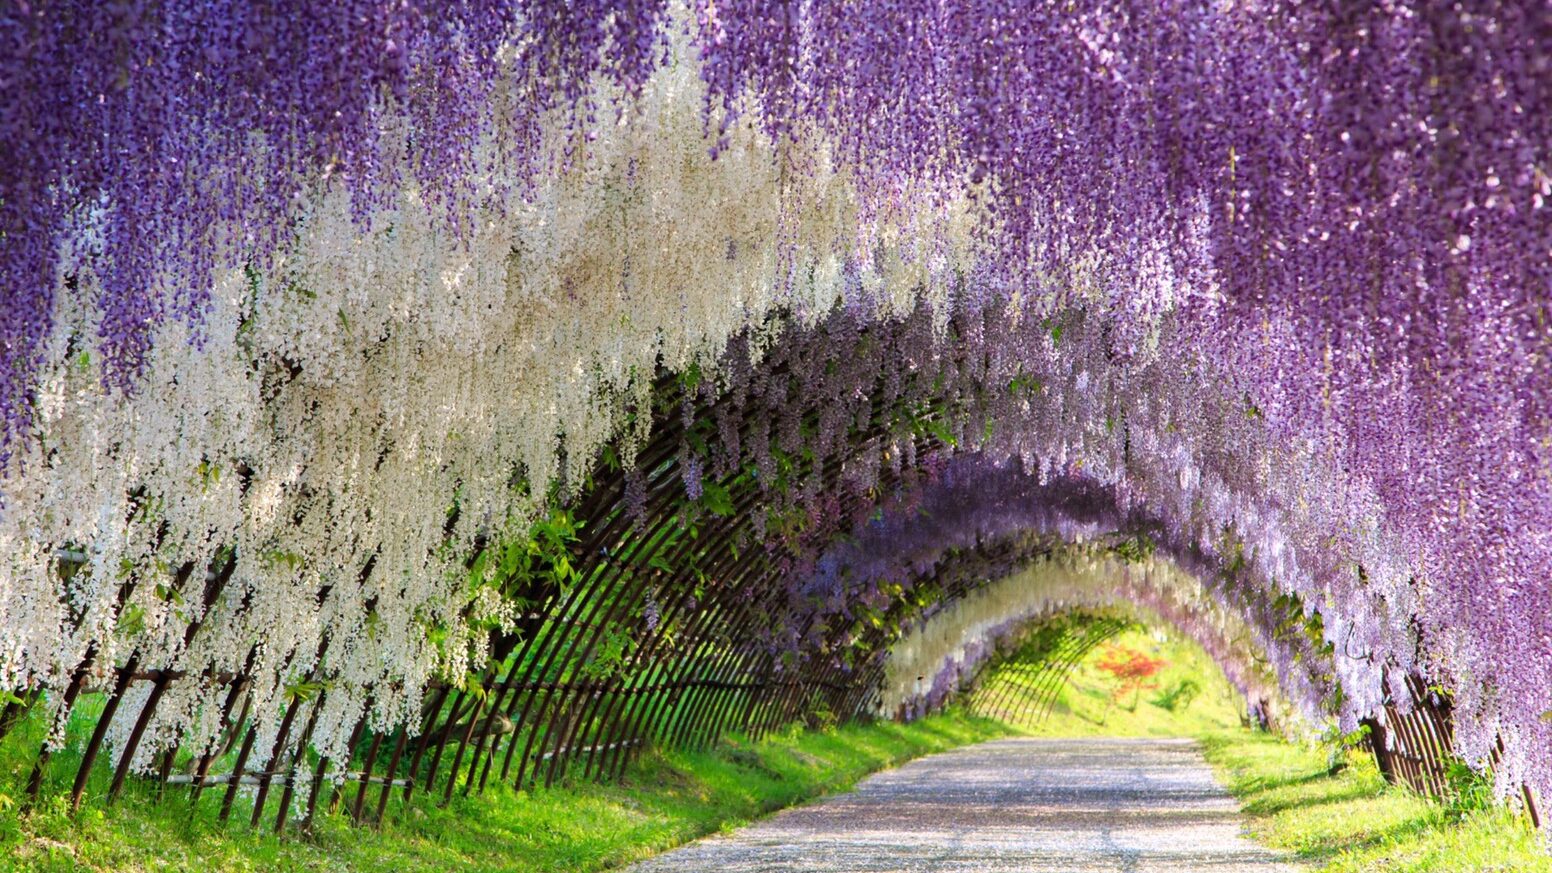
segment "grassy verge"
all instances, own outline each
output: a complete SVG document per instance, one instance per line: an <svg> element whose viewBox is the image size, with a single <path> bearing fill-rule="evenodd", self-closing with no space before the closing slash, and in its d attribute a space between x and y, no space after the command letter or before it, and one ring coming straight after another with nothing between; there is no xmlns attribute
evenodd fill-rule
<svg viewBox="0 0 1552 873"><path fill-rule="evenodd" d="M1115 682L1096 667L1104 648L1090 654L1071 676L1046 721L1030 729L1030 734L1056 736L1191 736L1200 738L1205 754L1223 782L1239 800L1249 821L1251 835L1263 844L1291 851L1322 873L1381 871L1388 873L1467 873L1552 871L1552 860L1525 819L1490 802L1443 804L1386 783L1368 754L1348 753L1349 767L1332 776L1326 749L1300 745L1242 728L1232 690L1200 648L1177 637L1133 630L1115 639L1114 644L1165 659L1170 665L1157 675L1154 690L1116 701ZM1165 707L1171 691L1187 680L1197 683L1198 694L1184 706Z"/></svg>
<svg viewBox="0 0 1552 873"><path fill-rule="evenodd" d="M1470 871L1552 871L1552 861L1525 820L1502 808L1472 808L1429 801L1385 782L1369 755L1351 754L1348 768L1330 776L1326 751L1291 744L1272 736L1237 730L1203 736L1203 750L1225 784L1240 800L1255 838L1267 845L1291 850L1324 873L1383 870L1392 873L1463 873Z"/></svg>
<svg viewBox="0 0 1552 873"><path fill-rule="evenodd" d="M1099 647L1078 664L1058 694L1046 718L1026 728L1032 736L1074 737L1078 736L1165 737L1193 736L1236 728L1240 724L1235 692L1200 646L1173 633L1132 630ZM1117 695L1117 682L1097 666L1108 650L1118 649L1140 652L1165 661L1167 665L1152 678L1147 689ZM1180 693L1182 683L1190 683L1194 690L1189 696Z"/></svg>
<svg viewBox="0 0 1552 873"><path fill-rule="evenodd" d="M60 797L40 810L24 811L6 799L20 796L30 758L0 748L0 870L198 871L594 871L623 865L690 840L851 785L866 774L926 754L1012 733L1007 725L953 711L908 725L885 722L820 731L791 731L753 743L736 735L710 751L646 753L614 785L579 782L529 794L498 786L477 798L457 798L445 809L421 798L375 833L351 826L342 816L323 816L312 833L279 839L238 824L219 826L209 804L195 811L177 797L155 804L142 786L133 785L111 810L91 804L72 817ZM1288 849L1326 873L1381 870L1391 873L1552 871L1552 862L1525 821L1502 809L1435 803L1386 784L1367 755L1352 755L1349 767L1331 776L1326 752L1243 730L1227 683L1201 650L1179 638L1136 631L1116 639L1115 644L1169 661L1150 689L1117 698L1115 681L1095 666L1103 649L1080 664L1044 722L1026 732L1046 736L1197 736L1221 780L1241 800L1253 836L1267 845ZM1183 703L1175 692L1185 680L1196 683L1198 692Z"/></svg>
<svg viewBox="0 0 1552 873"><path fill-rule="evenodd" d="M623 781L607 785L582 783L529 793L498 787L477 798L457 798L446 808L418 802L375 834L351 826L339 816L321 818L311 835L278 838L234 824L223 828L211 817L174 798L158 804L131 792L110 810L90 805L72 817L62 799L39 810L0 809L0 870L396 871L591 871L622 865L719 829L732 828L762 814L848 787L866 774L925 754L1007 734L1006 726L952 712L907 725L884 723L845 726L829 731L793 731L751 743L735 735L712 751L648 753L631 766ZM20 796L17 773L0 773L0 795Z"/></svg>

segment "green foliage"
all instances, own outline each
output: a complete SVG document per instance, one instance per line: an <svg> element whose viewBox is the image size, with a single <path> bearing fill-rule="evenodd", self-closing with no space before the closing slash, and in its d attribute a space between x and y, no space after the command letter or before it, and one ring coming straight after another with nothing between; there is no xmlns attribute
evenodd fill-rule
<svg viewBox="0 0 1552 873"><path fill-rule="evenodd" d="M129 603L122 608L119 614L116 627L118 633L122 639L131 639L140 634L144 629L144 609L138 603Z"/></svg>
<svg viewBox="0 0 1552 873"><path fill-rule="evenodd" d="M703 372L698 361L691 361L690 365L678 374L678 379L683 390L687 394L693 393L699 386L704 377Z"/></svg>
<svg viewBox="0 0 1552 873"><path fill-rule="evenodd" d="M628 656L634 647L634 638L628 630L612 623L604 634L592 656L580 668L580 672L589 679L598 680L611 677L622 669Z"/></svg>
<svg viewBox="0 0 1552 873"><path fill-rule="evenodd" d="M1125 539L1112 547L1112 552L1121 560L1126 563L1141 563L1151 559L1156 549L1156 543L1147 534L1136 534Z"/></svg>
<svg viewBox="0 0 1552 873"><path fill-rule="evenodd" d="M573 549L578 540L581 524L569 510L557 503L543 516L533 522L523 534L487 546L471 558L468 573L468 587L471 600L485 587L494 587L503 599L521 608L531 605L521 594L533 589L536 582L551 585L564 592L579 579L572 559Z"/></svg>
<svg viewBox="0 0 1552 873"><path fill-rule="evenodd" d="M1248 420L1257 420L1263 418L1264 414L1260 407L1254 402L1249 392L1243 394L1244 410L1245 415Z"/></svg>
<svg viewBox="0 0 1552 873"><path fill-rule="evenodd" d="M1037 396L1044 393L1044 384L1039 378L1020 373L1010 380L1007 387L1009 393L1013 395Z"/></svg>
<svg viewBox="0 0 1552 873"><path fill-rule="evenodd" d="M837 727L838 717L829 706L824 694L816 689L811 695L805 720L808 728L812 730L827 731L833 731Z"/></svg>
<svg viewBox="0 0 1552 873"><path fill-rule="evenodd" d="M1064 325L1054 318L1046 318L1041 322L1042 327L1050 332L1053 345L1059 342L1064 331Z"/></svg>
<svg viewBox="0 0 1552 873"><path fill-rule="evenodd" d="M1447 806L1451 814L1459 819L1473 813L1491 810L1498 805L1494 790L1494 781L1491 774L1477 771L1460 759L1453 757L1447 766L1446 775L1449 788Z"/></svg>
<svg viewBox="0 0 1552 873"><path fill-rule="evenodd" d="M735 513L735 507L729 489L713 482L706 482L703 487L703 492L700 502L705 509L712 514L719 517L730 517Z"/></svg>
<svg viewBox="0 0 1552 873"><path fill-rule="evenodd" d="M311 700L327 689L327 683L316 681L296 681L285 686L285 696L288 701L302 701Z"/></svg>
<svg viewBox="0 0 1552 873"><path fill-rule="evenodd" d="M268 552L262 556L262 560L269 566L283 566L288 570L294 572L302 566L305 561L301 555L291 551L275 549Z"/></svg>
<svg viewBox="0 0 1552 873"><path fill-rule="evenodd" d="M478 703L483 704L488 695L488 691L483 680L483 676L479 673L471 670L466 672L457 685L464 693Z"/></svg>
<svg viewBox="0 0 1552 873"><path fill-rule="evenodd" d="M1328 762L1327 773L1333 776L1348 767L1355 755L1366 753L1371 735L1370 727L1364 724L1352 731L1344 733L1340 731L1336 724L1332 722L1318 740L1320 746L1326 750Z"/></svg>
<svg viewBox="0 0 1552 873"><path fill-rule="evenodd" d="M1187 677L1179 680L1164 690L1152 702L1156 705L1170 712L1184 712L1202 691L1201 683L1195 679Z"/></svg>

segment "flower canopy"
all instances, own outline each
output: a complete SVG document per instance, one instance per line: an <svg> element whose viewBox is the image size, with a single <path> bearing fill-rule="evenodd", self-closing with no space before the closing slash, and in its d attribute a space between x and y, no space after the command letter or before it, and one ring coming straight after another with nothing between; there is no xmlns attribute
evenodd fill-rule
<svg viewBox="0 0 1552 873"><path fill-rule="evenodd" d="M245 675L278 757L289 740L278 724L302 677L325 688L302 742L339 755L364 711L381 732L415 722L428 688L501 669L535 604L513 593L510 544L565 542L556 513L621 500L604 558L662 546L656 471L678 471L681 506L749 521L740 548L769 556L752 644L795 658L840 658L864 612L899 629L923 614L904 592L973 551L986 578L1034 556L1030 535L1154 552L1197 579L1188 598L1163 573L1138 575L1136 598L1152 600L1185 627L1244 623L1295 705L1353 726L1419 676L1455 695L1458 751L1482 764L1502 746L1501 785L1552 783L1552 211L1552 8L1543 3L1039 2L307 2L90 3L68 0L0 10L0 445L0 689L45 693L65 713L82 683L133 663L170 672L128 756L219 736L220 675ZM694 613L716 585L663 557L665 579L606 613L663 627ZM676 429L673 455L642 454L668 421ZM200 598L189 567L227 575Z"/></svg>

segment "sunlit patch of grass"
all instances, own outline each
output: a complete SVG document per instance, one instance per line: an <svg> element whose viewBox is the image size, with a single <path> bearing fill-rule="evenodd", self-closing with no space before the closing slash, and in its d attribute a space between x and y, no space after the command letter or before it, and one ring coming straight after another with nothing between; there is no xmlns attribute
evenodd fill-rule
<svg viewBox="0 0 1552 873"><path fill-rule="evenodd" d="M1178 737L1232 729L1241 724L1234 691L1218 668L1198 645L1177 635L1132 629L1116 637L1110 643L1165 660L1167 664L1153 679L1153 686L1135 697L1124 695L1117 701L1115 681L1095 665L1107 647L1101 645L1078 664L1058 694L1048 716L1026 728L1033 736L1073 736ZM1189 680L1200 689L1187 702L1169 695Z"/></svg>
<svg viewBox="0 0 1552 873"><path fill-rule="evenodd" d="M1443 873L1552 872L1552 858L1526 820L1509 809L1485 804L1452 805L1428 800L1408 790L1387 784L1369 755L1350 751L1348 767L1330 775L1327 749L1296 744L1243 728L1232 690L1206 655L1193 643L1170 636L1161 639L1146 631L1129 631L1113 642L1168 660L1171 665L1157 676L1158 694L1143 693L1134 708L1116 703L1113 682L1094 666L1097 651L1081 663L1059 695L1050 717L1029 731L1041 736L1190 736L1199 738L1210 763L1244 808L1252 837L1267 845L1291 851L1322 873ZM1202 691L1188 705L1171 710L1159 703L1185 678L1199 682Z"/></svg>
<svg viewBox="0 0 1552 873"><path fill-rule="evenodd" d="M1461 873L1497 871L1552 871L1552 861L1526 819L1504 808L1464 809L1425 799L1405 789L1387 784L1368 755L1351 753L1349 767L1331 775L1326 750L1291 744L1273 736L1236 730L1207 734L1201 739L1207 757L1248 815L1253 836L1265 844L1291 850L1326 873L1353 873L1384 870L1388 873Z"/></svg>
<svg viewBox="0 0 1552 873"><path fill-rule="evenodd" d="M566 782L554 788L523 792L499 785L474 798L457 794L446 808L423 796L376 831L352 826L343 815L320 815L311 833L282 837L250 830L240 811L227 826L216 822L213 805L193 809L179 794L155 803L149 787L132 783L112 808L93 801L72 816L66 798L57 792L31 811L17 804L0 809L0 870L79 871L395 871L589 871L621 866L703 835L738 826L767 813L849 787L866 774L925 754L1009 734L1006 725L954 711L909 725L883 723L847 725L828 731L791 730L753 742L735 734L707 751L645 752L616 783ZM0 749L0 795L21 798L34 736L10 737Z"/></svg>
<svg viewBox="0 0 1552 873"><path fill-rule="evenodd" d="M564 780L555 788L524 793L496 785L478 797L456 796L445 809L422 795L406 810L391 802L389 823L377 831L352 826L343 815L321 815L310 833L278 837L249 829L241 805L227 826L216 822L214 797L193 809L177 791L158 803L149 787L132 779L118 805L102 806L106 777L99 773L88 786L88 805L71 815L64 793L78 757L67 749L57 754L46 801L33 810L0 799L0 870L213 871L591 871L622 866L706 834L732 830L773 811L849 788L865 775L923 755L1016 732L1005 724L953 711L908 725L883 722L818 731L789 730L754 742L736 734L703 751L647 751L612 785ZM1200 738L1208 759L1243 806L1254 838L1293 853L1327 873L1469 873L1473 871L1552 871L1552 861L1524 820L1505 809L1435 803L1385 783L1369 757L1352 753L1348 768L1332 776L1326 751L1243 730L1231 690L1202 650L1183 640L1134 630L1115 641L1171 662L1157 677L1158 688L1117 702L1111 680L1087 658L1062 690L1050 718L1027 732L1045 736L1190 736ZM0 797L18 801L44 726L26 724L0 745ZM1201 688L1185 705L1167 693L1189 678ZM78 741L83 728L72 722L71 737Z"/></svg>

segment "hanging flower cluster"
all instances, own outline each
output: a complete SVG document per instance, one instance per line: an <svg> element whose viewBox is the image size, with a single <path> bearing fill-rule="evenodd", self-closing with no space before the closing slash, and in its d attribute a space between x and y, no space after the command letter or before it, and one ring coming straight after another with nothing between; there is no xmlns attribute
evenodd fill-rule
<svg viewBox="0 0 1552 873"><path fill-rule="evenodd" d="M1257 642L1258 632L1237 613L1214 600L1198 579L1151 557L1140 564L1126 563L1106 548L1067 548L1032 562L1018 573L992 581L911 627L891 650L880 703L881 713L923 714L934 710L976 677L981 667L1026 633L1031 623L1076 611L1106 610L1170 625L1200 643L1221 667L1233 687L1246 698L1280 700L1279 684ZM924 686L919 677L931 677Z"/></svg>
<svg viewBox="0 0 1552 873"><path fill-rule="evenodd" d="M1552 11L1540 4L1322 4L901 2L887 4L471 2L123 4L108 11L74 0L0 12L0 347L0 689L61 689L81 666L102 673L131 656L180 669L152 736L207 732L199 675L253 667L257 712L271 712L299 675L324 674L335 689L314 741L336 750L370 697L378 726L403 723L433 674L461 675L485 656L478 628L505 615L464 564L478 542L518 537L549 494L571 497L608 440L633 465L657 369L700 374L701 390L768 417L745 434L729 412L684 452L688 493L747 464L773 496L760 521L792 572L788 614L770 616L772 643L795 647L900 572L935 567L957 535L927 532L920 550L868 551L867 529L837 496L782 478L799 452L846 465L848 493L867 494L888 470L903 506L933 504L933 483L985 475L985 494L1058 482L1107 506L1106 530L1140 529L1189 572L1233 578L1221 599L1264 633L1291 608L1307 610L1331 656L1331 679L1288 691L1352 721L1385 699L1382 677L1422 672L1456 693L1459 751L1482 763L1501 737L1512 776L1552 790L1552 522L1552 220ZM1071 532L1057 501L1019 529ZM206 605L201 577L230 563L231 578ZM943 450L918 459L909 434L930 435ZM982 467L949 468L952 454L980 455Z"/></svg>
<svg viewBox="0 0 1552 873"><path fill-rule="evenodd" d="M1259 419L1245 412L1244 401L1202 390L1214 381L1205 370L1160 360L1116 362L1105 341L1105 329L1077 312L1041 321L997 308L958 312L940 333L933 328L934 310L925 305L905 319L865 323L842 311L814 329L788 333L753 367L741 341L721 364L716 406L686 438L702 447L709 476L721 481L744 465L766 492L764 538L783 562L784 608L768 620L776 646L797 652L822 646L832 628L852 621L858 609L882 609L907 590L953 566L965 550L1035 534L1067 540L1118 534L1137 550L1159 548L1204 580L1223 578L1233 606L1265 628L1280 628L1306 602L1323 603L1327 594L1309 581L1318 567L1299 564L1294 547L1308 539L1318 560L1337 546L1326 532L1333 517L1354 528L1363 525L1367 508L1351 485L1339 489L1313 456L1291 455L1273 445ZM1402 617L1396 634L1379 633L1348 645L1343 677L1355 702L1384 695L1373 653L1404 667L1412 665L1416 642ZM1274 495L1298 492L1310 482L1329 483L1353 502L1295 509ZM1373 530L1347 543L1352 559L1383 566L1387 543ZM1332 711L1333 681L1298 683L1307 712ZM1310 644L1284 651L1284 662L1323 663ZM821 489L817 471L840 465L840 485ZM1361 608L1381 617L1391 607L1378 597ZM939 445L927 455L913 455L925 435ZM1354 721L1367 712L1356 702L1341 713ZM743 428L713 426L715 421L743 421ZM1331 633L1348 632L1336 617Z"/></svg>
<svg viewBox="0 0 1552 873"><path fill-rule="evenodd" d="M959 550L1038 530L1049 542L1087 544L1024 560L1031 566L959 601L930 605L891 654L890 672L920 670L922 660L969 663L944 651L989 642L998 626L1061 609L1133 603L1194 637L1220 664L1240 691L1274 700L1279 686L1299 708L1296 714L1314 723L1334 714L1356 719L1362 711L1336 712L1337 687L1332 648L1306 625L1296 597L1283 596L1252 569L1198 548L1178 548L1161 520L1117 507L1113 490L1079 478L1065 477L1042 483L1019 463L990 463L983 453L949 461L921 499L910 499L839 546L838 563L869 583L851 597L865 602L885 579L931 578L939 567L960 563ZM951 634L921 656L919 635ZM1359 681L1376 681L1355 669ZM1150 535L1162 537L1157 548Z"/></svg>
<svg viewBox="0 0 1552 873"><path fill-rule="evenodd" d="M703 89L690 63L660 68L637 88L628 117L545 118L536 136L560 165L548 176L502 162L494 131L479 142L475 204L454 229L411 167L421 138L385 115L383 137L398 136L396 180L369 211L340 179L318 181L288 214L284 244L250 263L213 269L198 321L156 319L131 393L103 376L113 349L96 334L112 292L102 252L61 266L23 440L10 443L0 514L0 688L60 690L85 663L95 682L139 650L142 669L178 669L141 749L149 759L161 738L189 730L196 745L212 730L204 674L253 673L254 713L278 712L290 686L314 671L330 681L329 712L314 728L312 741L337 753L369 698L375 726L394 726L416 712L431 676L462 676L482 658L483 623L500 615L466 565L477 541L521 537L556 481L578 488L602 445L623 430L625 456L646 434L629 429L628 406L645 407L658 367L680 370L717 357L751 317L809 295L813 311L828 310L838 290L824 271L837 257L826 244L799 260L818 272L802 286L779 281L769 242L779 213L823 224L850 211L848 186L818 173L782 187L769 142L746 125L713 162L702 138ZM236 569L208 610L199 595L205 574L231 558ZM625 101L621 86L587 81L595 100ZM184 263L167 259L168 282L202 275ZM117 719L133 724L136 707L124 705ZM183 631L196 621L204 629L186 644Z"/></svg>

